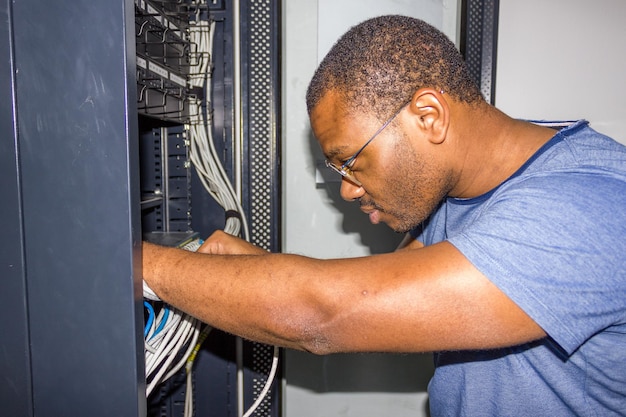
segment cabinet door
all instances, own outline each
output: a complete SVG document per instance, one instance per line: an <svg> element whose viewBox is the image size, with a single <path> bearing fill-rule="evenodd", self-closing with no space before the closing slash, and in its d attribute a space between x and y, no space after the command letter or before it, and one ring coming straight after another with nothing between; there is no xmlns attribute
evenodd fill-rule
<svg viewBox="0 0 626 417"><path fill-rule="evenodd" d="M9 298L13 328L6 338L4 323L2 340L25 373L16 381L16 392L4 404L13 405L17 396L20 409L8 414L15 416L145 416L142 324L143 318L140 279L138 210L136 116L134 72L134 2L127 0L96 2L89 0L58 0L51 2L21 0L10 3L2 22L2 55L10 64L11 86L2 84L2 174L11 180L8 196L0 203L9 232L1 238L2 256L12 256L10 273L0 276L1 299ZM9 385L2 385L2 398L10 396Z"/></svg>

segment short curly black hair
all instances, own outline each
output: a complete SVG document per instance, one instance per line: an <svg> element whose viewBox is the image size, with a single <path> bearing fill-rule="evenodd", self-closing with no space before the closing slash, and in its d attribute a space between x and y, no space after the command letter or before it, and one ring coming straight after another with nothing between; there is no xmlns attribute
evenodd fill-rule
<svg viewBox="0 0 626 417"><path fill-rule="evenodd" d="M470 76L463 58L454 44L439 30L419 19L397 15L388 15L369 19L353 27L338 40L319 65L308 87L306 101L309 114L326 92L333 89L343 95L348 106L353 109L365 109L384 115L388 114L405 102L420 88L430 87L442 90L457 100L468 103L476 103L484 100L476 83Z"/></svg>

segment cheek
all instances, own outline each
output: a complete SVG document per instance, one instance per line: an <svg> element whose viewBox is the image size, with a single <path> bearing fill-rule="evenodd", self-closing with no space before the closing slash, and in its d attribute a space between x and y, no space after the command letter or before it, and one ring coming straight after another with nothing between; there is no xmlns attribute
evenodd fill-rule
<svg viewBox="0 0 626 417"><path fill-rule="evenodd" d="M448 180L445 171L424 148L420 154L411 144L411 139L403 136L394 142L387 152L383 149L379 150L376 162L372 165L371 178L368 178L366 192L377 204L387 211L409 216L418 211L420 216L430 214L450 189Z"/></svg>
<svg viewBox="0 0 626 417"><path fill-rule="evenodd" d="M424 217L430 215L447 193L450 188L443 172L435 166L413 157L406 157L399 165L393 181L387 181L383 189L387 200L391 207L400 214L410 217L415 217L422 221Z"/></svg>

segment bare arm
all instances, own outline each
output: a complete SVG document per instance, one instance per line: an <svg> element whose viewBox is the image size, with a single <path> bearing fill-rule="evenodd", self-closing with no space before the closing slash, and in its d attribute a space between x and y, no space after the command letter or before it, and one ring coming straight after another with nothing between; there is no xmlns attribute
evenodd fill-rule
<svg viewBox="0 0 626 417"><path fill-rule="evenodd" d="M388 254L353 259L319 260L300 256L283 254L219 256L192 253L144 243L144 278L162 299L218 328L256 341L320 353L356 351L385 351L410 352L452 349L473 349L509 346L544 337L543 330L475 268L451 245L445 242L417 250L403 250Z"/></svg>

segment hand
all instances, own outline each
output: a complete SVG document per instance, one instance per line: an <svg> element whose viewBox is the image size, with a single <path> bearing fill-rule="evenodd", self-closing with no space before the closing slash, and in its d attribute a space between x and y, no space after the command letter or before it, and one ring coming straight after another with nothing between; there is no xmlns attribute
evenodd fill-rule
<svg viewBox="0 0 626 417"><path fill-rule="evenodd" d="M217 255L258 255L267 254L267 251L244 240L226 233L218 230L208 237L197 252L201 253Z"/></svg>

